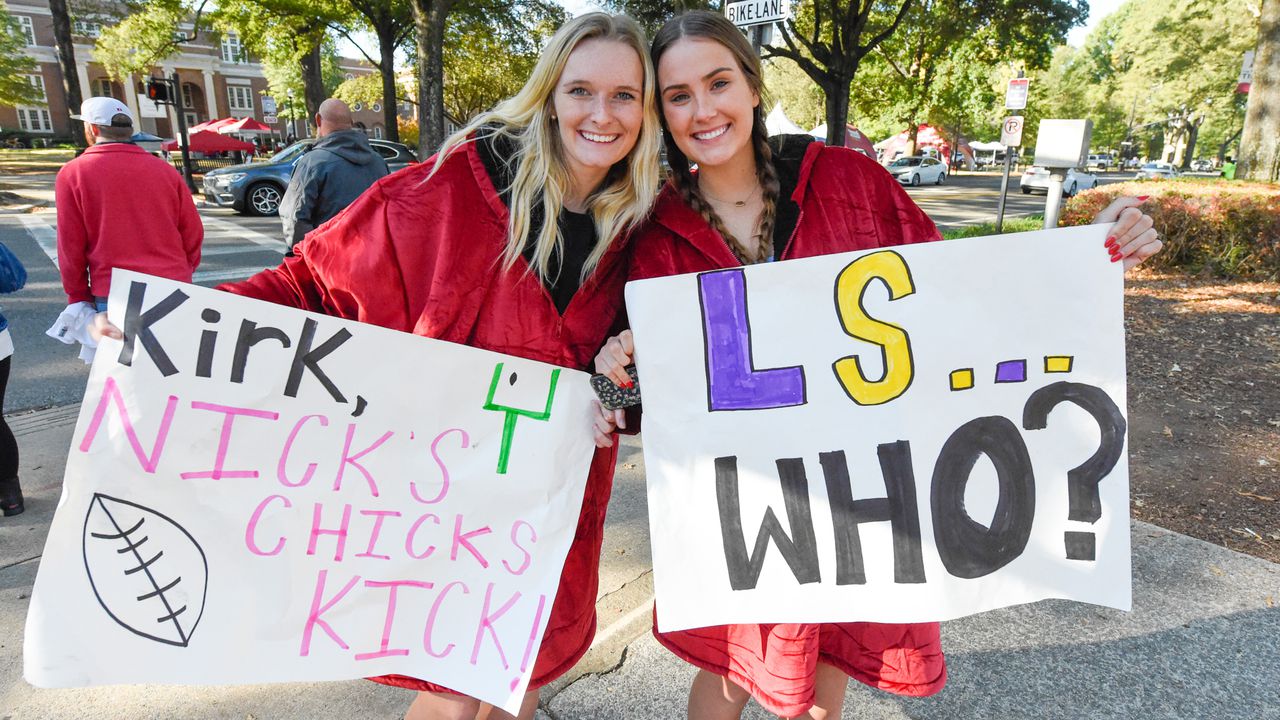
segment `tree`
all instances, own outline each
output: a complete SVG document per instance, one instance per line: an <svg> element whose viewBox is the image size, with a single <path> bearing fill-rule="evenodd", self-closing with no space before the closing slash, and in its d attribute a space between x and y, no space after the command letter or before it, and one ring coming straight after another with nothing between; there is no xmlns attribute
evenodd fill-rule
<svg viewBox="0 0 1280 720"><path fill-rule="evenodd" d="M827 144L843 146L849 107L850 87L862 59L895 32L913 5L914 0L855 0L812 0L795 9L796 17L778 26L783 44L763 47L763 58L786 58L796 63L824 92Z"/></svg>
<svg viewBox="0 0 1280 720"><path fill-rule="evenodd" d="M414 15L415 39L417 57L418 103L420 110L420 122L418 142L420 154L424 156L432 154L445 138L444 94L443 87L443 51L446 21L457 0L412 0Z"/></svg>
<svg viewBox="0 0 1280 720"><path fill-rule="evenodd" d="M39 89L28 82L26 75L37 72L38 68L34 60L25 53L26 41L20 32L15 19L9 14L6 6L0 1L0 105L16 105L40 102L42 98Z"/></svg>
<svg viewBox="0 0 1280 720"><path fill-rule="evenodd" d="M55 49L61 72L62 87L67 107L78 111L83 99L77 70L71 30L71 20L66 0L49 0L49 5L55 42ZM73 142L79 147L84 147L86 142L81 121L72 120L71 129Z"/></svg>
<svg viewBox="0 0 1280 720"><path fill-rule="evenodd" d="M1249 96L1240 148L1238 171L1243 177L1255 180L1280 181L1280 0L1262 0L1259 29L1253 68L1253 81Z"/></svg>
<svg viewBox="0 0 1280 720"><path fill-rule="evenodd" d="M414 29L412 5L408 0L345 0L367 29L375 35L378 41L379 57L375 61L352 37L344 25L335 25L331 28L352 42L379 71L384 122L388 139L396 142L400 140L397 120L398 96L396 85L395 53L410 37Z"/></svg>

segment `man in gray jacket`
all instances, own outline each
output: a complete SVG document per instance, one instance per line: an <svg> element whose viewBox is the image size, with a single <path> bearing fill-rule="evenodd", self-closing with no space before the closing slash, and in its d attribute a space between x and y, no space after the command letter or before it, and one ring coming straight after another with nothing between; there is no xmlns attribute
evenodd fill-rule
<svg viewBox="0 0 1280 720"><path fill-rule="evenodd" d="M377 180L389 173L386 162L370 145L363 132L353 128L352 112L344 102L331 98L322 103L315 118L318 140L295 164L289 187L281 201L279 212L289 253L306 234L342 211Z"/></svg>

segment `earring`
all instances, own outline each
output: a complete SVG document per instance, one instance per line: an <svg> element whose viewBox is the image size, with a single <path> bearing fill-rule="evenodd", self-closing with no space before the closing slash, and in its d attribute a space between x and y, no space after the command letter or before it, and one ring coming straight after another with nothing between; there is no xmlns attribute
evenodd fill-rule
<svg viewBox="0 0 1280 720"><path fill-rule="evenodd" d="M554 122L558 120L558 117L554 113L550 115L550 119Z"/></svg>

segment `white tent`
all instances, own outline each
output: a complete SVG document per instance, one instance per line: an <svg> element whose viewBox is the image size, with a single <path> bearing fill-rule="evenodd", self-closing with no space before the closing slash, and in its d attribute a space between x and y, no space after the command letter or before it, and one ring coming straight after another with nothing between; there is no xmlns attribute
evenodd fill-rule
<svg viewBox="0 0 1280 720"><path fill-rule="evenodd" d="M766 126L769 136L784 134L805 134L805 131L788 118L783 110L781 103L779 101L768 115L766 119Z"/></svg>
<svg viewBox="0 0 1280 720"><path fill-rule="evenodd" d="M994 141L990 142L972 141L968 143L971 149L978 151L1002 151L1006 148L1003 144Z"/></svg>

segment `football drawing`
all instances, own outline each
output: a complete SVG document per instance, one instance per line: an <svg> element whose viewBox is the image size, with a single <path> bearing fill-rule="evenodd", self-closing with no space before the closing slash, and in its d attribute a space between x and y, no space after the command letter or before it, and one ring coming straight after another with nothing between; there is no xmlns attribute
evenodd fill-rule
<svg viewBox="0 0 1280 720"><path fill-rule="evenodd" d="M187 647L202 616L207 591L208 565L203 550L189 532L164 514L135 503L101 494L95 494L85 518L83 538L83 555L90 583L100 605L118 624L135 634L164 644Z"/></svg>

